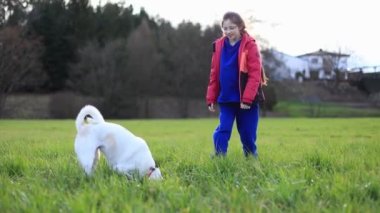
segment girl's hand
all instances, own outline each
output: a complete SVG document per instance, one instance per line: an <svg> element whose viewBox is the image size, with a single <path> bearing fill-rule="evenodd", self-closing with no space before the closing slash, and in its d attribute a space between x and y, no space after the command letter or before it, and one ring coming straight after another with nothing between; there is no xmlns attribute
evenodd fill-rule
<svg viewBox="0 0 380 213"><path fill-rule="evenodd" d="M208 110L211 112L215 112L215 105L213 104L211 104L208 106Z"/></svg>
<svg viewBox="0 0 380 213"><path fill-rule="evenodd" d="M252 106L242 103L240 105L241 109L250 109L251 107Z"/></svg>

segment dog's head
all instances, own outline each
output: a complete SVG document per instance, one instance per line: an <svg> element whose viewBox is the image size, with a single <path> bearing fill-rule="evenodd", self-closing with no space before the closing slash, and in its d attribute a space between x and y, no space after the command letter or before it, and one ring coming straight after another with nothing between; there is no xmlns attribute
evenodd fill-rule
<svg viewBox="0 0 380 213"><path fill-rule="evenodd" d="M149 177L149 179L152 180L159 180L163 179L161 172L159 168L155 168L150 172Z"/></svg>

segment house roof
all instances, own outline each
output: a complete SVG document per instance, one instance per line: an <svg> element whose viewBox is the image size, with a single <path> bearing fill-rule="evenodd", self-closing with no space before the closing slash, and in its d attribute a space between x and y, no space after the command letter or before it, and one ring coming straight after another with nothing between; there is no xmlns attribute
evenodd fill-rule
<svg viewBox="0 0 380 213"><path fill-rule="evenodd" d="M318 49L320 50L314 52L303 54L296 57L312 56L321 56L326 55L342 57L348 57L351 55L347 54L333 52L325 51L321 49Z"/></svg>

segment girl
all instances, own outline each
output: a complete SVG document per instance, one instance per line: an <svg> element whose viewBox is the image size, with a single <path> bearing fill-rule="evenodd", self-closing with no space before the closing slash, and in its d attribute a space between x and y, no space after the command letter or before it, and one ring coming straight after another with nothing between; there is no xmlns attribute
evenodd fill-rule
<svg viewBox="0 0 380 213"><path fill-rule="evenodd" d="M262 101L264 97L260 86L266 84L266 78L261 65L261 57L255 41L245 30L245 24L240 15L234 12L227 12L224 16L221 24L224 35L213 43L213 51L211 63L211 69L206 99L210 111L215 113L215 106L218 102L220 110L220 123L213 134L214 146L216 155L226 155L229 141L231 134L233 125L235 118L242 145L243 151L246 156L252 155L257 158L256 135L259 117L259 101Z"/></svg>

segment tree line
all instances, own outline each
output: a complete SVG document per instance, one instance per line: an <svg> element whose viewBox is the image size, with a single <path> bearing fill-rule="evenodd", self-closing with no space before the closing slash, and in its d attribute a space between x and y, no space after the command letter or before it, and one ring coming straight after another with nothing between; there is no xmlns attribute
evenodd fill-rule
<svg viewBox="0 0 380 213"><path fill-rule="evenodd" d="M183 22L174 28L168 20L160 18L151 18L143 8L136 14L132 5L126 6L119 3L108 3L103 6L92 7L87 0L2 0L0 4L0 114L7 95L13 92L44 93L49 93L61 91L71 91L81 95L95 97L107 109L109 115L118 115L120 109L132 108L136 100L147 99L151 97L177 97L187 107L186 100L193 98L204 98L207 85L212 51L212 42L222 34L219 25L209 26L203 29L199 23Z"/></svg>

